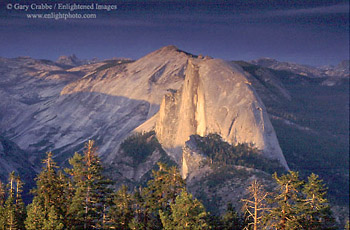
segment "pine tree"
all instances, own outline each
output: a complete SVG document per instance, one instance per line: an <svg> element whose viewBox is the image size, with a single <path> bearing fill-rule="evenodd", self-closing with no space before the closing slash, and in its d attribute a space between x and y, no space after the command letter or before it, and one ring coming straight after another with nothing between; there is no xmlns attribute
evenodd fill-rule
<svg viewBox="0 0 350 230"><path fill-rule="evenodd" d="M350 230L350 221L348 220L347 220L345 225L344 228L346 230Z"/></svg>
<svg viewBox="0 0 350 230"><path fill-rule="evenodd" d="M276 205L270 209L270 213L266 217L267 226L270 228L282 230L294 230L303 229L299 222L298 218L301 214L302 210L300 208L299 204L301 201L302 195L301 197L300 189L304 181L300 181L298 173L293 171L288 172L290 173L278 177L276 172L273 176L276 181L278 185L278 193L272 198L270 202Z"/></svg>
<svg viewBox="0 0 350 230"><path fill-rule="evenodd" d="M18 176L16 176L14 171L9 174L9 181L7 187L8 188L7 197L6 196L6 191L3 184L0 181L0 229L4 229L17 230L25 229L24 224L25 214L26 216L25 210L25 206L21 196L23 184Z"/></svg>
<svg viewBox="0 0 350 230"><path fill-rule="evenodd" d="M4 185L0 180L0 230L5 230L6 226L6 210L4 206L6 199L6 190Z"/></svg>
<svg viewBox="0 0 350 230"><path fill-rule="evenodd" d="M71 184L69 179L64 173L62 170L57 171L58 183L59 181L58 186L60 193L61 191L61 196L59 196L63 199L60 199L60 208L58 213L57 211L57 215L61 217L63 222L63 224L67 229L70 223L68 218L67 217L68 212L68 208L73 196L72 191Z"/></svg>
<svg viewBox="0 0 350 230"><path fill-rule="evenodd" d="M209 225L206 221L207 214L203 205L197 199L193 199L192 195L186 192L187 191L182 191L180 195L176 197L175 203L170 204L170 212L159 210L160 216L164 229L169 230L198 230L209 229Z"/></svg>
<svg viewBox="0 0 350 230"><path fill-rule="evenodd" d="M132 195L133 204L132 205L134 216L130 222L128 227L132 230L148 229L147 228L149 215L149 211L146 204L143 194L144 193L142 187L137 188L139 189L135 189L133 194Z"/></svg>
<svg viewBox="0 0 350 230"><path fill-rule="evenodd" d="M0 206L0 230L5 230L6 228L6 214L5 210L6 211L4 207L2 206Z"/></svg>
<svg viewBox="0 0 350 230"><path fill-rule="evenodd" d="M16 222L16 218L15 205L13 204L14 200L14 198L13 197L9 197L6 202L5 204L6 216L6 229L12 230L16 230L17 229Z"/></svg>
<svg viewBox="0 0 350 230"><path fill-rule="evenodd" d="M132 230L138 230L147 229L143 222L138 219L139 218L134 217L129 224L129 228Z"/></svg>
<svg viewBox="0 0 350 230"><path fill-rule="evenodd" d="M175 166L169 167L165 164L160 162L158 164L160 170L152 172L153 179L148 182L148 186L144 190L146 194L147 198L146 202L152 207L157 210L160 209L165 210L170 207L168 206L174 203L176 198L181 192L185 187L185 183L180 174L178 170Z"/></svg>
<svg viewBox="0 0 350 230"><path fill-rule="evenodd" d="M108 203L111 198L111 190L107 186L112 183L102 175L103 169L100 161L97 155L97 149L94 145L94 141L90 140L85 145L85 149L82 157L80 154L76 153L70 161L69 161L73 168L66 170L72 178L73 193L72 202L69 204L67 217L71 219L72 224L72 229L93 229L102 228L106 223L105 215L106 215Z"/></svg>
<svg viewBox="0 0 350 230"><path fill-rule="evenodd" d="M59 230L64 229L64 223L63 225L62 219L63 217L58 215L57 213L54 206L51 206L46 218L45 219L43 224L43 228L41 229L48 230Z"/></svg>
<svg viewBox="0 0 350 230"><path fill-rule="evenodd" d="M26 210L25 205L22 198L23 187L23 183L20 178L20 176L18 176L14 179L16 179L16 190L15 209L15 217L18 230L19 229L25 229L24 220L25 222L26 214Z"/></svg>
<svg viewBox="0 0 350 230"><path fill-rule="evenodd" d="M27 206L27 217L25 221L25 226L27 230L32 230L43 229L46 216L42 203L37 195L35 198L34 196L32 203Z"/></svg>
<svg viewBox="0 0 350 230"><path fill-rule="evenodd" d="M109 223L109 227L113 229L118 229L125 230L130 229L129 224L132 220L134 215L133 214L133 210L132 208L133 202L131 194L129 194L127 190L128 190L127 186L123 185L122 186L115 194L113 200L113 204L110 208L108 215Z"/></svg>
<svg viewBox="0 0 350 230"><path fill-rule="evenodd" d="M12 230L17 229L16 222L16 208L14 203L15 201L15 197L14 199L15 193L15 171L11 172L9 176L8 191L8 195L7 199L5 203L6 221L6 229Z"/></svg>
<svg viewBox="0 0 350 230"><path fill-rule="evenodd" d="M251 229L255 230L263 228L262 227L262 218L263 218L267 208L266 207L266 198L268 194L269 193L265 192L263 186L256 180L254 180L248 189L249 197L248 199L242 199L243 203L245 201L244 210L247 214L247 219L250 220L247 225L244 229Z"/></svg>
<svg viewBox="0 0 350 230"><path fill-rule="evenodd" d="M223 227L224 230L242 230L244 227L244 219L237 213L235 209L231 203L230 202L227 206L227 207L226 211L222 217Z"/></svg>
<svg viewBox="0 0 350 230"><path fill-rule="evenodd" d="M210 213L209 212L207 216L205 219L209 227L209 229L222 230L226 230L230 229L230 230L232 229L228 227L231 226L229 214L228 213L228 218L224 220L223 216L214 215ZM239 228L239 230L242 230L242 228ZM225 221L227 220L228 222ZM234 227L233 229L235 229Z"/></svg>
<svg viewBox="0 0 350 230"><path fill-rule="evenodd" d="M57 222L57 220L50 219L50 214L52 217L54 211L56 216L60 217L59 221L64 225L64 218L66 207L66 197L64 197L64 190L66 186L57 172L58 167L52 158L52 153L48 151L47 157L43 162L45 165L43 169L36 179L37 187L32 191L35 195L32 204L28 206L27 213L28 211L28 216L25 222L26 228L33 229L39 226L42 228L51 224L47 222L53 221ZM38 215L37 217L34 215Z"/></svg>
<svg viewBox="0 0 350 230"><path fill-rule="evenodd" d="M64 182L57 171L58 167L52 158L52 153L48 151L47 158L42 162L46 164L43 170L39 175L37 179L37 187L34 191L35 194L43 198L44 204L44 209L46 213L50 212L51 206L55 207L57 212L61 214L64 213L64 206L66 198L63 196L65 187Z"/></svg>
<svg viewBox="0 0 350 230"><path fill-rule="evenodd" d="M5 186L0 180L0 206L3 206L6 200L6 191Z"/></svg>
<svg viewBox="0 0 350 230"><path fill-rule="evenodd" d="M5 218L4 221L0 221L5 223L5 228L10 230L25 229L24 222L24 221L26 217L25 207L24 203L22 199L22 192L23 184L21 181L19 176L16 176L14 171L12 172L11 172L9 176L8 191L8 195L6 201L4 205L4 209L3 214ZM4 193L2 192L3 193L2 197L4 198Z"/></svg>
<svg viewBox="0 0 350 230"><path fill-rule="evenodd" d="M76 152L73 157L68 160L73 169L64 169L71 177L71 181L69 185L69 191L71 199L71 202L68 204L66 217L68 221L70 229L83 229L84 225L84 221L85 211L84 207L85 201L84 197L85 185L85 176L84 167L83 156Z"/></svg>
<svg viewBox="0 0 350 230"><path fill-rule="evenodd" d="M170 209L170 205L175 203L175 199L181 192L185 187L185 183L180 174L175 166L169 168L165 163L158 162L159 170L152 172L153 179L148 181L148 186L143 189L142 195L145 202L144 205L144 224L147 229L161 229L162 225L159 216L159 210L168 212Z"/></svg>
<svg viewBox="0 0 350 230"><path fill-rule="evenodd" d="M327 189L323 183L323 181L319 179L317 175L311 174L308 178L307 182L304 186L302 190L305 197L300 205L303 212L300 218L301 225L303 226L303 229L314 230L321 230L336 229L335 223L328 201L325 197L327 192Z"/></svg>

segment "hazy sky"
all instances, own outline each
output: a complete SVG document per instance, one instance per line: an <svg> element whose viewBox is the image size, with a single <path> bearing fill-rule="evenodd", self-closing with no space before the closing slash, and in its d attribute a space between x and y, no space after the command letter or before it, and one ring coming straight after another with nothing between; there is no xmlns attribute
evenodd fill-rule
<svg viewBox="0 0 350 230"><path fill-rule="evenodd" d="M13 9L16 2L22 5L45 3L52 5L66 2L61 0L26 1L2 0L0 7L0 56L5 57L30 56L36 58L56 60L60 55L69 55L74 53L80 58L88 59L96 57L100 59L105 59L115 57L128 57L136 59L163 46L174 45L181 49L191 53L207 55L228 60L249 60L261 57L271 57L279 60L314 65L336 64L342 60L349 59L349 0L325 1L321 0L313 1L234 0L230 1L186 1L182 0L172 1L127 1L106 1L96 0L74 1L81 4L116 4L119 9L110 11L92 10L73 11L69 13L96 13L97 19L69 19L65 20L43 19L28 19L26 14L51 13L68 13L68 10L30 10L26 11Z"/></svg>

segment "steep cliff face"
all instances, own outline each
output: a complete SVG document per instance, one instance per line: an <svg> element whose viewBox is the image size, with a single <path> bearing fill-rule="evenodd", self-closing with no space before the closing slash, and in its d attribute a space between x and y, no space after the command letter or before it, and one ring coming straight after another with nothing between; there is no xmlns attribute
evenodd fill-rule
<svg viewBox="0 0 350 230"><path fill-rule="evenodd" d="M192 134L197 134L202 136L211 133L218 133L228 142L234 145L240 143L247 143L261 150L266 157L273 159L277 159L284 167L288 169L288 167L278 143L276 135L267 114L264 106L260 99L239 67L229 63L220 60L210 59L196 59L189 61L183 86L179 91L168 93L163 99L160 109L156 129L157 136L160 142L168 151L172 153L178 162L181 157L181 149Z"/></svg>
<svg viewBox="0 0 350 230"><path fill-rule="evenodd" d="M179 50L172 45L160 49L135 61L124 59L116 59L69 68L56 62L28 58L0 59L0 100L0 134L15 143L26 152L31 163L40 167L41 159L46 151L53 151L58 162L62 163L76 151L80 151L87 139L94 139L98 145L100 155L106 163L114 165L119 171L118 163L123 156L119 152L119 144L134 131L149 130L156 129L158 137L166 150L177 162L181 162L182 147L191 134L204 135L208 133L217 132L226 140L232 143L248 142L263 150L266 156L278 159L286 166L283 156L280 151L277 140L262 103L239 68L224 61L198 57ZM128 177L127 169L124 176Z"/></svg>
<svg viewBox="0 0 350 230"><path fill-rule="evenodd" d="M185 142L185 147L184 145L182 152L181 167L181 171L182 177L187 180L185 181L189 184L191 184L192 180L197 177L201 175L203 176L204 175L208 173L211 173L212 171L208 165L204 162L206 158L197 147L194 140L193 141L193 136L190 136L189 140Z"/></svg>

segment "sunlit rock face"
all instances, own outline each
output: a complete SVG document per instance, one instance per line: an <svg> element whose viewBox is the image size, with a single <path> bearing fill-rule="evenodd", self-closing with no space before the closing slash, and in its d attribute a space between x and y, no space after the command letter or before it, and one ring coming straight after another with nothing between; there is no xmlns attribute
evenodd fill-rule
<svg viewBox="0 0 350 230"><path fill-rule="evenodd" d="M83 118L77 118L80 119L89 118L85 121L93 132L89 138L100 137L99 150L106 162L111 162L119 156L118 149L120 143L138 127L144 124L158 112L162 98L168 90L175 90L181 87L184 77L184 72L190 55L178 50L176 47L170 46L158 50L134 62L128 61L116 62L108 66L103 66L87 74L82 78L67 85L60 93L61 97L75 97L79 94L86 98L88 96L88 100L83 98L74 100L75 101L84 100L85 104L83 110L78 114L84 114ZM78 104L76 108L81 108ZM80 130L77 126L75 129Z"/></svg>
<svg viewBox="0 0 350 230"><path fill-rule="evenodd" d="M183 178L186 179L187 183L192 183L190 182L194 179L193 178L199 177L211 172L212 170L209 165L205 163L206 159L206 158L197 147L196 143L193 136L190 136L189 140L187 141L186 142L182 150L181 169L181 173Z"/></svg>
<svg viewBox="0 0 350 230"><path fill-rule="evenodd" d="M183 85L181 89L175 92L170 92L164 96L160 109L156 129L157 136L161 143L168 151L173 153L176 159L181 159L181 150L190 135L197 134L202 136L211 133L217 133L221 135L224 140L232 144L247 143L261 150L266 157L279 160L287 169L288 167L278 143L276 135L266 112L264 105L239 67L221 60L210 59L202 60L194 59L189 61L187 68Z"/></svg>
<svg viewBox="0 0 350 230"><path fill-rule="evenodd" d="M57 161L61 163L66 161L74 152L82 149L85 141L94 138L99 148L99 154L107 164L113 163L120 157L119 144L134 131L155 130L158 138L168 154L180 164L182 148L192 134L204 135L210 133L217 133L230 143L248 143L262 150L266 157L277 159L286 167L287 166L263 104L240 68L225 61L207 58L200 58L179 50L172 45L160 49L135 61L124 59L115 59L77 66L70 68L59 63L45 60L36 60L26 57L12 59L0 58L0 67L0 134L12 141L21 149L26 152L31 163L40 168L40 161L46 151L53 151ZM75 64L80 62L74 58Z"/></svg>

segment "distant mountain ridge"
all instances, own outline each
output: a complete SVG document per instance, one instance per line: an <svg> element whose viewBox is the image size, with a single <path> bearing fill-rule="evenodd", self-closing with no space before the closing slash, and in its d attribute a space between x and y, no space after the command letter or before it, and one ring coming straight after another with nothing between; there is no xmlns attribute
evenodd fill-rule
<svg viewBox="0 0 350 230"><path fill-rule="evenodd" d="M95 58L91 60L82 60L78 58L75 54L73 54L69 56L61 56L57 59L56 63L62 66L67 68L71 67L75 67L83 65L92 64L99 62L99 60Z"/></svg>
<svg viewBox="0 0 350 230"><path fill-rule="evenodd" d="M272 58L261 58L254 60L250 61L250 63L261 66L277 70L284 70L289 71L302 76L313 77L326 77L345 78L349 78L350 76L349 64L350 60L345 60L341 62L336 66L332 66L316 67L305 65L288 62L281 62L276 60Z"/></svg>

